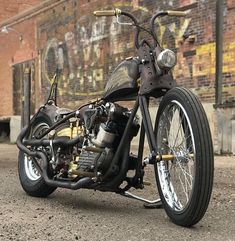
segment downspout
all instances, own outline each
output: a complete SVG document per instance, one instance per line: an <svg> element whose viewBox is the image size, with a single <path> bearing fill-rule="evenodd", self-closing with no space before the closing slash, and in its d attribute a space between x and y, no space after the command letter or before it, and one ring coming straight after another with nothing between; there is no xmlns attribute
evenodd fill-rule
<svg viewBox="0 0 235 241"><path fill-rule="evenodd" d="M224 11L224 0L217 0L216 3L216 67L215 86L215 107L217 107L221 105L222 103L222 94L223 66L223 35Z"/></svg>

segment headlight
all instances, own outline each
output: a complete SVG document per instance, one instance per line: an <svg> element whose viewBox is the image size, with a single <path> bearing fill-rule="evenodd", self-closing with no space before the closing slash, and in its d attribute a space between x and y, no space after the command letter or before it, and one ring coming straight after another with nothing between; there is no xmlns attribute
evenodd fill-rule
<svg viewBox="0 0 235 241"><path fill-rule="evenodd" d="M169 69L173 68L176 64L176 57L175 53L172 50L166 49L164 50L158 55L157 60L157 66L158 64L159 68L164 69Z"/></svg>

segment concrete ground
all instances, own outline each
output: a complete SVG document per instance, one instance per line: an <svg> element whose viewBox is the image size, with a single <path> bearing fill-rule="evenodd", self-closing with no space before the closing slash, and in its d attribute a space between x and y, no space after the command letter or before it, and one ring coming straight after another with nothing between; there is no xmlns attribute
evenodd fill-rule
<svg viewBox="0 0 235 241"><path fill-rule="evenodd" d="M204 217L198 224L191 228L184 228L174 225L168 218L163 209L145 209L140 202L122 197L115 194L109 193L96 192L89 190L72 191L63 189L57 189L50 197L43 199L31 197L25 194L21 187L18 179L17 166L17 149L15 145L0 144L0 241L11 240L69 240L67 241L78 240L85 241L116 240L135 241L171 240L180 241L185 240L230 241L235 240L235 157L215 157L215 176L213 193L208 210ZM145 179L152 181L153 185L145 189L142 193L145 197L156 197L156 190L152 172Z"/></svg>

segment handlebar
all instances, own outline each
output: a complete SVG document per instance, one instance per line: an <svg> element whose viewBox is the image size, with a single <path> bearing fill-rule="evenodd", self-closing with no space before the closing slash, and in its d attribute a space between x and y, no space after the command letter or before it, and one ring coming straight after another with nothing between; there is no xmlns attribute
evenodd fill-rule
<svg viewBox="0 0 235 241"><path fill-rule="evenodd" d="M107 17L114 16L118 17L122 15L125 16L129 17L134 23L134 25L138 25L137 19L131 14L127 12L121 10L117 8L113 10L104 10L94 11L93 14L98 17L106 16Z"/></svg>
<svg viewBox="0 0 235 241"><path fill-rule="evenodd" d="M157 13L151 18L150 23L151 32L156 44L158 44L159 46L158 39L154 30L154 23L156 19L156 18L164 16L168 16L181 17L185 17L187 14L187 12L183 11L177 11L170 10L166 11L162 11Z"/></svg>
<svg viewBox="0 0 235 241"><path fill-rule="evenodd" d="M98 17L105 16L116 16L121 14L123 12L119 9L114 9L116 10L104 10L94 11L93 14Z"/></svg>
<svg viewBox="0 0 235 241"><path fill-rule="evenodd" d="M177 11L170 10L166 11L168 16L183 17L187 16L188 13L185 11Z"/></svg>
<svg viewBox="0 0 235 241"><path fill-rule="evenodd" d="M102 10L94 11L93 14L98 17L105 16L110 16L125 15L123 11L119 9L116 9L112 10ZM160 11L161 15L165 15L179 17L185 17L187 14L188 13L184 11L180 11L168 10L169 11L161 12ZM159 15L159 13L155 14L158 15Z"/></svg>
<svg viewBox="0 0 235 241"><path fill-rule="evenodd" d="M135 40L135 44L137 48L139 47L138 38L140 30L141 27L140 27L136 18L131 14L127 12L121 10L117 8L118 9L110 10L104 10L94 11L93 14L98 17L107 16L107 17L112 16L116 16L117 18L122 15L129 17L133 22L133 24L132 25L137 27L137 30ZM157 43L158 43L156 34L154 30L154 24L155 20L157 17L168 16L180 17L184 17L188 14L187 13L186 11L179 11L169 10L167 11L162 11L157 13L151 18L150 23L151 31L150 33L153 37L156 42Z"/></svg>

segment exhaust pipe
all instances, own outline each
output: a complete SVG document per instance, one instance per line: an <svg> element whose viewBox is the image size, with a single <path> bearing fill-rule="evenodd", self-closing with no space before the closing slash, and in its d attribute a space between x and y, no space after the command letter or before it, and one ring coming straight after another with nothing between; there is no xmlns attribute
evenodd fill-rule
<svg viewBox="0 0 235 241"><path fill-rule="evenodd" d="M85 177L81 179L76 182L66 181L59 181L50 179L47 174L48 166L48 162L47 158L45 154L41 152L36 152L36 156L42 160L43 165L42 166L42 170L41 168L38 164L38 162L33 157L33 161L36 166L39 169L37 170L41 170L41 174L45 181L49 186L65 188L75 190L82 188L85 188L90 185L94 183L94 181L89 177Z"/></svg>
<svg viewBox="0 0 235 241"><path fill-rule="evenodd" d="M23 140L23 144L27 146L27 145L32 146L49 146L51 143L51 141L54 146L64 146L62 147L72 146L82 141L82 138L79 136L71 140L65 139L60 138L60 139L53 140L43 139L27 140Z"/></svg>
<svg viewBox="0 0 235 241"><path fill-rule="evenodd" d="M19 135L16 142L19 149L26 154L32 157L32 159L35 165L44 179L46 183L50 186L65 188L75 190L82 188L85 188L94 183L94 182L91 177L85 177L81 179L76 182L67 181L63 181L53 180L49 178L47 173L48 167L48 160L46 156L43 152L37 151L32 151L27 148L22 142L25 135L27 134L28 130L28 126L27 126L22 129L22 130ZM68 145L72 145L70 144L74 142L77 143L79 138L75 138L75 139L67 141L63 140L61 140L62 142L58 144ZM35 158L37 158L36 157L41 159L42 161L42 167L39 165ZM37 141L44 141L42 140L34 140ZM46 141L50 141L48 140L43 140Z"/></svg>

